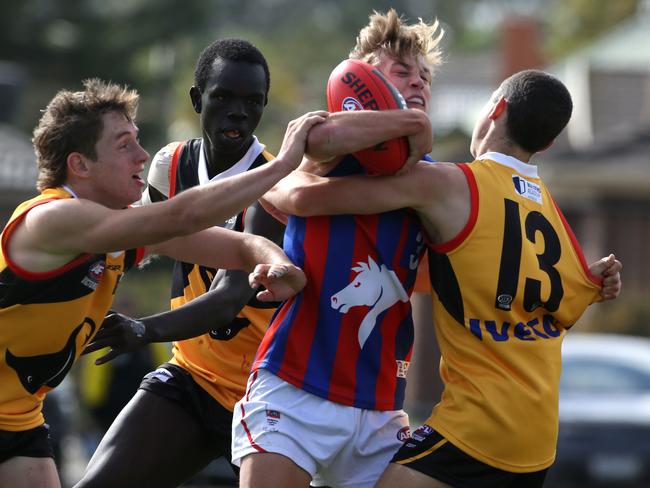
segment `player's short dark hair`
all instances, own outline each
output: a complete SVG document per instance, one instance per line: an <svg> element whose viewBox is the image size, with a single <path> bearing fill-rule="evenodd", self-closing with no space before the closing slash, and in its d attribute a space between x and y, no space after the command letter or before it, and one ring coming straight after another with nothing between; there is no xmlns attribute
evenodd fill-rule
<svg viewBox="0 0 650 488"><path fill-rule="evenodd" d="M236 38L224 38L215 41L204 49L198 58L195 71L195 85L200 91L204 90L210 71L215 60L219 58L231 61L241 61L262 66L265 74L266 86L266 93L267 98L270 87L270 74L267 62L265 58L258 48L248 41Z"/></svg>
<svg viewBox="0 0 650 488"><path fill-rule="evenodd" d="M502 83L495 93L495 97L504 97L507 102L507 126L508 135L513 142L526 151L532 153L542 150L552 143L567 124L571 116L573 106L571 96L568 90L560 80L545 72L537 70L525 70L512 75Z"/></svg>

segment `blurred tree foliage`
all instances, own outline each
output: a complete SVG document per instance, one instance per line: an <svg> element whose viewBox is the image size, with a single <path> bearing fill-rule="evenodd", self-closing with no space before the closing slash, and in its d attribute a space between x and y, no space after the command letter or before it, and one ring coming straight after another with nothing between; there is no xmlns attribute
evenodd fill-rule
<svg viewBox="0 0 650 488"><path fill-rule="evenodd" d="M152 153L169 140L197 136L197 118L189 104L188 90L192 83L195 60L203 47L218 37L233 36L246 38L254 42L268 58L272 77L270 100L259 133L272 151L277 149L288 120L304 111L324 106L324 85L331 68L347 55L360 29L373 9L385 11L393 5L410 20L440 18L446 31L446 46L455 50L481 49L494 40L501 19L513 13L537 15L548 25L550 50L557 55L606 29L634 11L639 0L556 0L550 3L539 0L405 0L397 3L389 0L300 0L62 0L57 2L45 0L0 0L0 59L19 63L28 72L28 82L16 124L28 133L37 122L39 111L59 88L79 88L81 79L95 76L127 84L138 89L142 98L138 120L144 145Z"/></svg>
<svg viewBox="0 0 650 488"><path fill-rule="evenodd" d="M552 56L559 57L587 44L590 40L607 31L636 12L640 5L640 0L619 0L615 1L597 0L558 0L556 8L549 9L548 16L549 34L547 38L547 47Z"/></svg>
<svg viewBox="0 0 650 488"><path fill-rule="evenodd" d="M255 43L268 58L272 77L270 100L259 134L276 151L288 119L310 109L324 107L324 83L332 67L347 54L354 42L355 36L373 8L384 11L390 7L391 1L357 1L353 2L276 0L249 1L221 0L68 0L56 2L44 0L1 0L0 5L0 60L15 61L27 70L28 78L21 111L14 123L26 131L31 131L38 119L39 111L60 88L78 89L82 79L90 77L109 79L137 88L142 95L138 119L144 146L153 153L171 138L191 137L198 134L197 118L189 102L188 91L193 81L194 63L202 48L216 38L230 36L247 38ZM402 11L411 18L421 15L430 19L433 15L430 3L427 10L416 13L406 8ZM429 3L415 0L404 4L419 9Z"/></svg>

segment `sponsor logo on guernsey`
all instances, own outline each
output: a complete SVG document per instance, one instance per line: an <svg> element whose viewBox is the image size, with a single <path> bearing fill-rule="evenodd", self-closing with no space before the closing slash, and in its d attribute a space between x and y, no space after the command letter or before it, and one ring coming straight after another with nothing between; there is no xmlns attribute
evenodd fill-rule
<svg viewBox="0 0 650 488"><path fill-rule="evenodd" d="M103 274L105 267L105 261L98 261L92 265L89 269L87 275L80 281L83 285L93 290L97 288Z"/></svg>
<svg viewBox="0 0 650 488"><path fill-rule="evenodd" d="M513 296L506 294L502 294L497 297L497 303L499 308L505 310L511 310L511 304L513 300Z"/></svg>
<svg viewBox="0 0 650 488"><path fill-rule="evenodd" d="M512 178L514 185L515 190L518 194L535 202L542 205L542 198L541 189L539 185L533 182L527 180L517 175L513 175Z"/></svg>
<svg viewBox="0 0 650 488"><path fill-rule="evenodd" d="M524 341L546 340L555 338L560 336L561 332L557 325L557 322L552 315L547 314L540 318L535 318L526 322L520 322L515 324L508 322L501 322L495 319L491 320L486 320L475 318L470 318L468 322L471 333L481 340L492 340L496 342L503 342L511 340Z"/></svg>
<svg viewBox="0 0 650 488"><path fill-rule="evenodd" d="M401 360L396 360L397 370L395 375L399 378L406 378L407 376L408 371L410 363L409 361Z"/></svg>
<svg viewBox="0 0 650 488"><path fill-rule="evenodd" d="M171 372L166 369L161 367L156 369L156 370L145 375L144 380L154 378L164 383L170 380L173 376Z"/></svg>
<svg viewBox="0 0 650 488"><path fill-rule="evenodd" d="M410 436L410 430L409 426L405 426L398 431L396 436L399 441L402 442L406 441Z"/></svg>
<svg viewBox="0 0 650 488"><path fill-rule="evenodd" d="M342 105L342 110L345 111L353 111L364 110L364 108L362 104L356 99L352 97L347 97L343 100Z"/></svg>
<svg viewBox="0 0 650 488"><path fill-rule="evenodd" d="M233 225L235 224L237 219L237 215L231 217L225 221L225 225Z"/></svg>

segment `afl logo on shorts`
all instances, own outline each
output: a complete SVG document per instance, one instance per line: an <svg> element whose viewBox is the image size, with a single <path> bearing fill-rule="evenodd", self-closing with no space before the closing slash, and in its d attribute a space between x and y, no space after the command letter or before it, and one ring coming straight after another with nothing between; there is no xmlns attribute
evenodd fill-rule
<svg viewBox="0 0 650 488"><path fill-rule="evenodd" d="M397 439L401 442L403 442L410 438L410 430L409 426L408 426L401 428L397 433Z"/></svg>
<svg viewBox="0 0 650 488"><path fill-rule="evenodd" d="M360 102L356 99L352 97L347 97L343 100L342 105L342 111L351 111L364 110L364 109Z"/></svg>

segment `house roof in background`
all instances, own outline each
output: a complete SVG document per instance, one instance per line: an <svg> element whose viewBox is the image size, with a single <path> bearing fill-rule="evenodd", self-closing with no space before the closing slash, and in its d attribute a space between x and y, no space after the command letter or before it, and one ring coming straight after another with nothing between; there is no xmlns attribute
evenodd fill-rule
<svg viewBox="0 0 650 488"><path fill-rule="evenodd" d="M650 152L650 129L645 129L624 139L595 145L588 149L574 150L569 149L559 150L549 150L548 154L543 153L536 157L539 161L541 174L545 181L553 187L555 197L575 200L593 195L630 198L646 201L650 200L650 161L647 156Z"/></svg>

